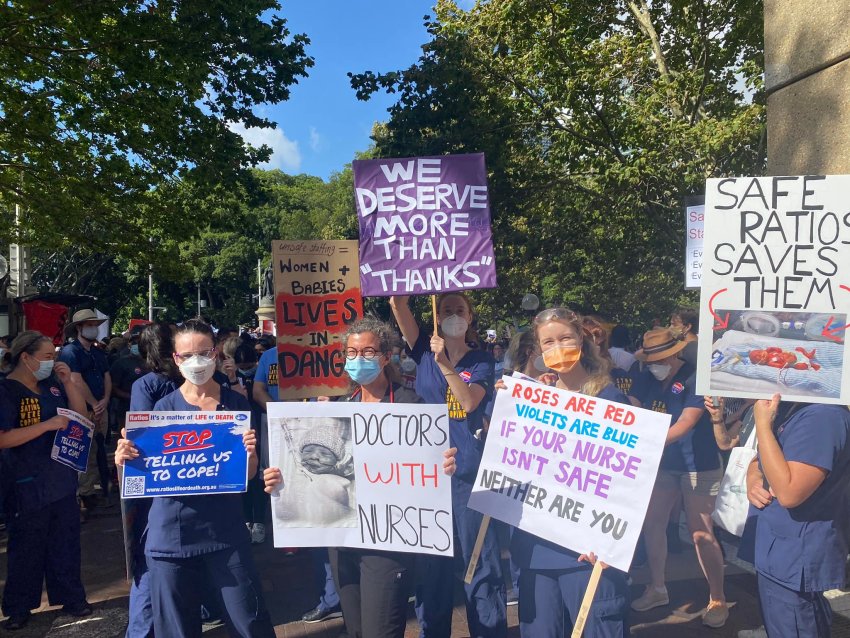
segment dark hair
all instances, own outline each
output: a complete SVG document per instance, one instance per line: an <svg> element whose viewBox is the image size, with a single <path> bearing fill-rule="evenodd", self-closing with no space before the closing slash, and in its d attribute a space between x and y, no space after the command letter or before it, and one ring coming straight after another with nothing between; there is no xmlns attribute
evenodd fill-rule
<svg viewBox="0 0 850 638"><path fill-rule="evenodd" d="M174 337L184 334L199 334L208 336L215 345L216 341L216 337L214 332L210 325L203 321L198 319L190 319L183 323L182 326L179 326Z"/></svg>
<svg viewBox="0 0 850 638"><path fill-rule="evenodd" d="M699 312L695 309L687 307L680 307L672 313L671 317L678 317L684 325L690 325L690 332L696 335L699 329Z"/></svg>
<svg viewBox="0 0 850 638"><path fill-rule="evenodd" d="M234 351L233 357L236 364L245 363L255 363L258 359L257 353L254 347L249 343L242 342Z"/></svg>
<svg viewBox="0 0 850 638"><path fill-rule="evenodd" d="M630 343L630 337L628 329L625 325L615 325L610 334L611 347L620 348L626 348Z"/></svg>
<svg viewBox="0 0 850 638"><path fill-rule="evenodd" d="M183 379L173 359L174 346L171 329L168 324L160 322L146 325L139 338L139 350L151 371L164 375L172 380L177 381Z"/></svg>
<svg viewBox="0 0 850 638"><path fill-rule="evenodd" d="M537 354L537 342L534 331L529 330L518 333L512 338L505 354L505 375L515 371L520 372L524 374L532 357Z"/></svg>
<svg viewBox="0 0 850 638"><path fill-rule="evenodd" d="M12 342L10 346L11 366L15 367L19 364L21 356L24 352L32 357L41 347L44 341L52 344L52 340L38 331L28 330L18 334Z"/></svg>
<svg viewBox="0 0 850 638"><path fill-rule="evenodd" d="M276 347L276 340L274 336L268 335L263 335L257 339L257 343L259 344L266 350Z"/></svg>

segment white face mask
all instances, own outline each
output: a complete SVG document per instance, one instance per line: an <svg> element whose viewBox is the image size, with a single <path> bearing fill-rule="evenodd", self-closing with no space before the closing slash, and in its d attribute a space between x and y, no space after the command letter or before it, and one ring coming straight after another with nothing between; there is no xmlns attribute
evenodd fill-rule
<svg viewBox="0 0 850 638"><path fill-rule="evenodd" d="M214 359L195 355L189 359L180 364L179 368L181 373L186 380L194 385L199 386L204 384L211 379L215 372L216 367Z"/></svg>
<svg viewBox="0 0 850 638"><path fill-rule="evenodd" d="M88 340L93 341L97 339L99 328L95 326L86 326L81 329L81 336Z"/></svg>
<svg viewBox="0 0 850 638"><path fill-rule="evenodd" d="M668 364L648 364L647 367L650 372L657 380L661 381L666 379L672 368L672 366Z"/></svg>
<svg viewBox="0 0 850 638"><path fill-rule="evenodd" d="M461 317L456 315L453 315L448 317L441 322L441 327L445 335L451 337L459 337L464 336L468 329L469 325L467 321Z"/></svg>
<svg viewBox="0 0 850 638"><path fill-rule="evenodd" d="M47 379L52 373L54 365L54 360L43 360L38 362L39 364L38 368L34 371L30 370L37 381L41 381ZM29 368L28 364L27 366L28 370Z"/></svg>
<svg viewBox="0 0 850 638"><path fill-rule="evenodd" d="M407 358L402 360L400 365L403 372L407 374L411 374L416 370L417 366L415 361L411 358Z"/></svg>

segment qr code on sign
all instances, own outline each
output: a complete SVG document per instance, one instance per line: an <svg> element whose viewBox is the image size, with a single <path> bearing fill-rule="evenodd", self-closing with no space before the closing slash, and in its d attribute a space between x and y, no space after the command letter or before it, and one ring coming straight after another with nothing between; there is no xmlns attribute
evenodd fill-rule
<svg viewBox="0 0 850 638"><path fill-rule="evenodd" d="M125 477L124 494L126 497L133 496L140 496L145 494L145 476L139 476L137 477Z"/></svg>

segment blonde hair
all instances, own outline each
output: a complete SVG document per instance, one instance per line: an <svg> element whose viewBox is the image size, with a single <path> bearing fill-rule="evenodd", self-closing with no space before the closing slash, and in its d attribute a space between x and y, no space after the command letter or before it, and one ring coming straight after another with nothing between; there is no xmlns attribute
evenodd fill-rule
<svg viewBox="0 0 850 638"><path fill-rule="evenodd" d="M593 341L592 336L585 327L583 317L571 310L564 308L552 308L540 312L534 319L534 334L539 344L539 327L552 322L557 322L572 327L581 338L581 352L580 363L589 376L580 389L580 393L592 396L598 396L604 388L611 384L612 380L609 373L611 367L610 362L602 356L597 345Z"/></svg>

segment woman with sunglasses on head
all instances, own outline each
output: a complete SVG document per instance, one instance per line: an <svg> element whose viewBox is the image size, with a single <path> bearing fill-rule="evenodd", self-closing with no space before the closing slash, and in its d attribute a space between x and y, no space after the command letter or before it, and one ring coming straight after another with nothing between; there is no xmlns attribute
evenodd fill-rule
<svg viewBox="0 0 850 638"><path fill-rule="evenodd" d="M703 615L703 624L715 628L724 626L729 614L724 592L722 552L713 532L712 513L723 475L722 465L709 414L704 410L704 397L695 394L693 366L679 357L688 342L680 340L667 328L657 328L644 333L643 348L635 354L653 376L642 399L644 408L671 415L671 423L643 529L651 579L642 596L633 601L632 609L642 612L670 603L665 583L665 572L667 553L667 524L672 509L681 495L688 525L699 561L709 586L709 603Z"/></svg>
<svg viewBox="0 0 850 638"><path fill-rule="evenodd" d="M519 615L521 635L525 638L561 638L570 632L577 617L596 557L592 554L582 555L517 528L512 537L511 556L519 568ZM583 318L569 309L555 308L542 311L535 318L533 324L534 335L545 366L557 374L556 388L626 404L630 401L614 384L608 372L610 365L600 354L592 335L585 330ZM589 636L605 638L629 636L628 613L628 588L626 574L618 570L605 568L593 604L593 613L588 617L585 632ZM504 388L503 383L496 383L500 390Z"/></svg>
<svg viewBox="0 0 850 638"><path fill-rule="evenodd" d="M179 638L201 635L201 620L199 612L206 587L211 586L225 610L228 629L232 636L272 638L274 633L262 596L260 585L250 550L250 537L243 520L240 494L210 495L154 498L150 509L144 550L149 571L155 635ZM156 402L153 411L250 411L250 406L243 396L222 386L213 379L216 365L213 329L201 321L191 320L179 328L175 336L173 358L185 380L180 388ZM258 471L254 431L249 429L242 437L248 457L248 477L252 477ZM116 451L116 464L122 464L140 454L131 441L121 438Z"/></svg>
<svg viewBox="0 0 850 638"><path fill-rule="evenodd" d="M376 550L344 548L330 548L329 552L335 584L338 591L347 632L350 638L402 638L405 630L410 579L416 554ZM345 370L352 382L351 392L341 400L352 402L377 403L420 403L421 399L413 392L402 387L391 358L393 346L398 340L390 326L376 319L367 317L358 321L349 328L343 338L344 351L346 358ZM267 491L271 492L279 488L282 482L280 468L268 468L264 473ZM455 470L454 449L445 451L444 474L451 475Z"/></svg>
<svg viewBox="0 0 850 638"><path fill-rule="evenodd" d="M473 350L467 343L479 339L470 327L473 321L472 305L464 294L448 293L437 297L438 332L432 335L421 329L409 307L407 297L391 297L390 304L395 318L417 364L416 393L427 403L447 403L451 444L457 451L457 469L452 481L454 523L464 564L469 563L483 516L467 507L483 449L483 441L476 437L476 432L482 429L485 410L493 389L495 363L491 355L483 350ZM502 576L496 530L491 527L487 532L472 582L465 585L467 621L472 638L502 638L507 632L505 586ZM424 638L442 638L450 635L453 604L453 560L444 557L422 556L417 560L417 614Z"/></svg>
<svg viewBox="0 0 850 638"><path fill-rule="evenodd" d="M0 447L2 451L2 495L8 528L7 575L2 602L3 613L9 617L3 624L6 630L20 630L29 622L31 611L41 605L42 586L45 581L50 605L63 605L63 611L74 616L86 616L92 613L81 581L80 562L80 517L76 497L78 472L50 458L56 431L68 426L68 418L56 414L59 408L70 408L79 413L86 413L86 402L81 391L72 380L70 368L64 363L55 361L55 349L51 339L35 331L26 331L15 337L10 349L12 371L0 383Z"/></svg>

